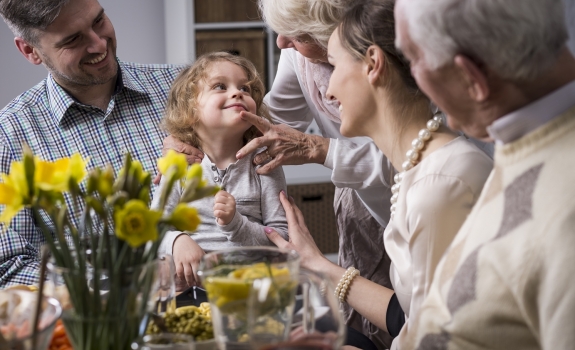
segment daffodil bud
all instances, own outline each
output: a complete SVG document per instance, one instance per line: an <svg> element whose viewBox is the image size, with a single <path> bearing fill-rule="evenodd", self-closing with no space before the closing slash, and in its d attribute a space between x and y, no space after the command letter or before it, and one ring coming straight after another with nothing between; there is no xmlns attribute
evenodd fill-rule
<svg viewBox="0 0 575 350"><path fill-rule="evenodd" d="M108 165L104 171L102 172L97 182L97 188L98 192L102 198L105 198L112 194L113 189L114 177L113 170L111 166L112 165Z"/></svg>
<svg viewBox="0 0 575 350"><path fill-rule="evenodd" d="M87 194L91 194L98 190L98 181L101 175L101 171L99 168L95 168L89 172L86 186L86 190Z"/></svg>
<svg viewBox="0 0 575 350"><path fill-rule="evenodd" d="M87 206L88 206L98 213L99 215L103 215L105 214L103 206L101 201L93 197L89 196L88 195L85 199Z"/></svg>
<svg viewBox="0 0 575 350"><path fill-rule="evenodd" d="M188 169L186 176L186 180L193 179L201 179L203 171L201 165L197 163L193 163Z"/></svg>
<svg viewBox="0 0 575 350"><path fill-rule="evenodd" d="M27 145L23 145L23 160L22 160L28 191L33 192L34 184L34 178L35 168L34 157L31 150ZM28 193L31 197L34 193Z"/></svg>

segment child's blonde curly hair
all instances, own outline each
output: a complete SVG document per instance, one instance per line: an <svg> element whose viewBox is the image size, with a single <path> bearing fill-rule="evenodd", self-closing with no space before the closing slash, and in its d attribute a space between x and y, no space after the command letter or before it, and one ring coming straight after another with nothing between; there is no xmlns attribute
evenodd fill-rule
<svg viewBox="0 0 575 350"><path fill-rule="evenodd" d="M225 52L213 52L201 56L190 66L186 67L175 79L169 91L165 114L162 124L163 128L170 134L181 141L191 145L197 148L201 148L201 141L195 130L196 125L200 122L200 112L197 108L198 98L201 91L201 82L206 79L208 70L211 65L219 61L228 61L237 65L245 71L250 89L250 93L256 104L256 114L272 122L267 107L263 102L265 91L265 86L254 65L248 59ZM244 144L256 137L259 131L256 127L252 126L244 133Z"/></svg>

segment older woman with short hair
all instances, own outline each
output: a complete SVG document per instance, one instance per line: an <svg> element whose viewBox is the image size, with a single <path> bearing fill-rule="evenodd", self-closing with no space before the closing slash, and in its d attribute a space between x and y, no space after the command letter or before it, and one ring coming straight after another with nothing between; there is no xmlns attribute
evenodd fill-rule
<svg viewBox="0 0 575 350"><path fill-rule="evenodd" d="M387 160L370 139L364 137L347 139L340 134L340 113L338 103L327 98L326 91L333 68L327 61L327 44L330 36L353 0L260 0L259 5L264 21L278 34L277 45L282 50L277 73L272 87L265 99L272 117L277 124L263 130L264 136L251 142L241 151L240 157L253 151L259 147L268 146L267 151L255 157L255 163L263 165L258 172L265 173L278 166L291 164L318 163L332 169L332 180L337 187L334 200L334 207L339 235L339 262L343 267L355 266L362 270L364 276L379 284L390 287L389 272L390 259L383 248L383 233L389 219L389 207L381 204L391 197L390 186L387 180L391 170ZM345 308L348 323L370 337L380 348L389 345L391 340L387 334L365 320L351 309ZM322 136L303 133L314 120ZM248 120L257 123L257 119L246 116Z"/></svg>

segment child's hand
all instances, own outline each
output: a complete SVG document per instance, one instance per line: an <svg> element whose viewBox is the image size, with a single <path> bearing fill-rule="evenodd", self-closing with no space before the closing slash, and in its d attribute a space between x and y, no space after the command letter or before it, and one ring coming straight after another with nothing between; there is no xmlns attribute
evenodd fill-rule
<svg viewBox="0 0 575 350"><path fill-rule="evenodd" d="M234 197L226 191L221 190L215 195L214 214L216 218L219 225L226 225L230 223L234 216L236 211L236 203Z"/></svg>
<svg viewBox="0 0 575 350"><path fill-rule="evenodd" d="M197 275L200 259L205 253L199 245L190 237L186 234L182 234L175 239L173 246L173 257L176 269L176 276L182 281L186 281L188 286L199 285L200 281Z"/></svg>

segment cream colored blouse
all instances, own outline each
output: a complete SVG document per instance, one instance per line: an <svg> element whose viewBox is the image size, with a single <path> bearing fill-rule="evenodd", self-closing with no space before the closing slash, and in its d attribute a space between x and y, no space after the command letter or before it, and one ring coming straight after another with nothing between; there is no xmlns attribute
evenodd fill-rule
<svg viewBox="0 0 575 350"><path fill-rule="evenodd" d="M430 154L416 166L404 174L394 217L390 222L384 233L384 244L392 262L390 270L391 281L400 304L407 317L419 308L427 292L433 277L434 271L440 259L458 231L477 200L493 166L493 160L463 136L460 136Z"/></svg>

